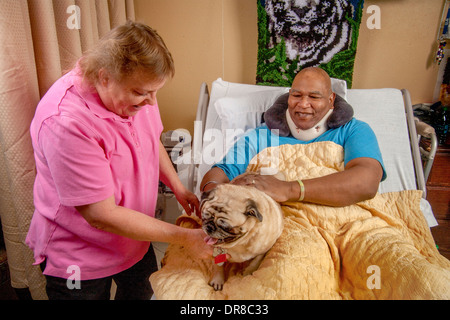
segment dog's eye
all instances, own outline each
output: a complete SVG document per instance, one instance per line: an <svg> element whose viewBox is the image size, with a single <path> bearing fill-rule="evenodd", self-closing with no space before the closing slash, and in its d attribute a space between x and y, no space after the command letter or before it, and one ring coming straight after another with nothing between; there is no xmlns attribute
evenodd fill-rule
<svg viewBox="0 0 450 320"><path fill-rule="evenodd" d="M217 218L216 224L222 228L223 229L227 230L231 228L231 226L226 221L226 220L219 218L218 220Z"/></svg>
<svg viewBox="0 0 450 320"><path fill-rule="evenodd" d="M204 219L208 219L212 217L212 214L208 211L206 210L202 212L202 218Z"/></svg>
<svg viewBox="0 0 450 320"><path fill-rule="evenodd" d="M221 206L212 206L211 209L218 213L222 213L225 212Z"/></svg>

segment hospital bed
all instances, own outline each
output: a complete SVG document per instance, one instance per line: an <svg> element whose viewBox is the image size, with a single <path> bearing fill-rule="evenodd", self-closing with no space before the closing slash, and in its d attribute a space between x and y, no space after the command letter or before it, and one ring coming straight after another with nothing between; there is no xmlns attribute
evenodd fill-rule
<svg viewBox="0 0 450 320"><path fill-rule="evenodd" d="M416 127L409 91L388 88L384 89L348 89L344 80L332 79L333 90L345 98L353 108L357 119L367 122L375 132L379 143L387 173L387 179L380 184L379 192L385 192L416 189L423 191L423 200L421 201L425 215L430 226L436 225L432 210L426 200L426 183L422 161L423 154L420 150L418 141L419 137ZM224 81L220 78L212 83L211 95L205 82L201 84L193 141L192 165L189 170L188 188L199 195L199 185L203 176L211 167L211 161L203 155L202 150L207 149L219 152L214 156L214 160L221 160L226 150L220 147L214 148L214 143L220 143L213 134L221 133L225 136L226 125L231 129L244 125L246 130L261 124L262 115L274 102L279 95L286 92L288 88L241 84ZM434 148L426 153L427 172L428 171L435 153L435 143ZM226 107L231 105L231 109L228 113ZM435 134L430 136L434 142ZM211 134L203 135L210 130Z"/></svg>
<svg viewBox="0 0 450 320"><path fill-rule="evenodd" d="M376 226L366 230L362 227L355 232L359 237L352 240L354 244L361 240L361 248L375 239L382 239L374 243L381 246L380 251L386 250L392 240L384 239L387 230L406 243L408 248L402 261L411 265L424 263L427 274L437 272L447 289L439 289L437 284L419 274L417 270L401 269L412 278L405 283L399 283L400 276L394 272L384 278L384 287L389 280L389 290L361 288L370 275L369 269L350 270L355 263L346 262L345 253L354 250L353 255L367 261L372 259L366 248L364 252L359 252L343 240L342 229L328 230L326 226L312 223L308 214L319 206L299 203L287 204L290 211L297 210L285 227L285 233L300 234L290 223L294 220L316 240L302 240L296 245L281 237L254 274L244 278L237 272L231 272L222 292L216 292L207 285L210 270L208 263L192 260L179 246L169 246L163 261L163 268L150 278L157 299L360 299L433 298L450 297L450 262L438 253L429 229L437 224L430 205L426 200L426 185L418 136L409 91L389 88L379 89L348 89L344 80L332 79L333 91L345 98L354 110L354 117L368 123L376 133L388 177L379 185L379 193L374 200L357 206L371 213L360 221L372 221ZM290 88L253 85L228 82L219 78L212 83L211 92L205 82L201 85L191 153L185 153L184 163L191 162L186 185L200 197L199 185L204 175L211 167L214 162L221 160L233 142L245 133L263 122L263 114L281 94L287 92ZM310 261L306 266L300 267L305 257L316 253L296 252L297 248L312 246L324 240L325 256L318 265ZM402 265L397 260L403 244L389 251L373 265ZM293 271L309 281L309 288L298 289L303 285L289 275L281 276L287 269L284 259L299 267ZM436 294L409 288L415 278L421 279L423 287L436 286ZM185 215L176 220L179 225L192 228L199 227L200 222ZM360 280L348 279L346 273L360 274ZM435 150L426 154L431 165ZM344 214L334 211L326 216L335 214L337 218ZM321 273L325 280L316 279ZM311 286L317 286L316 290L311 291ZM345 227L353 230L354 225ZM290 251L287 256L281 252ZM411 253L411 246L415 248Z"/></svg>

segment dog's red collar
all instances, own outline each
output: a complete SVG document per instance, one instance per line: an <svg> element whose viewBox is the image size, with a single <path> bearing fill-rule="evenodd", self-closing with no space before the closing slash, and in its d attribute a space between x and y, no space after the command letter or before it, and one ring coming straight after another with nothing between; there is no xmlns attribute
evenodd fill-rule
<svg viewBox="0 0 450 320"><path fill-rule="evenodd" d="M215 264L219 265L217 266L222 266L227 260L226 250L220 247L214 247L213 254Z"/></svg>

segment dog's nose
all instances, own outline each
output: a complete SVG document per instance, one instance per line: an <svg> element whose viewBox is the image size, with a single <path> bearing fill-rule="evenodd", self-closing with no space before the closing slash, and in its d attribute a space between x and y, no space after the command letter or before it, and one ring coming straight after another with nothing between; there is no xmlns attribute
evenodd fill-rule
<svg viewBox="0 0 450 320"><path fill-rule="evenodd" d="M216 231L216 226L214 224L210 223L209 223L204 227L206 228L206 232L208 233L212 233L212 232Z"/></svg>

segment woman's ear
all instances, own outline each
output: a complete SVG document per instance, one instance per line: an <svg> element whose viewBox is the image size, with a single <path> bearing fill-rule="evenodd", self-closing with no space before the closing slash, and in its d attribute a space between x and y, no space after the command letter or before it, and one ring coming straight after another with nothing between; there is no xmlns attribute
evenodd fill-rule
<svg viewBox="0 0 450 320"><path fill-rule="evenodd" d="M103 68L101 68L98 72L98 82L101 86L106 87L108 86L110 77L109 78L109 73Z"/></svg>

